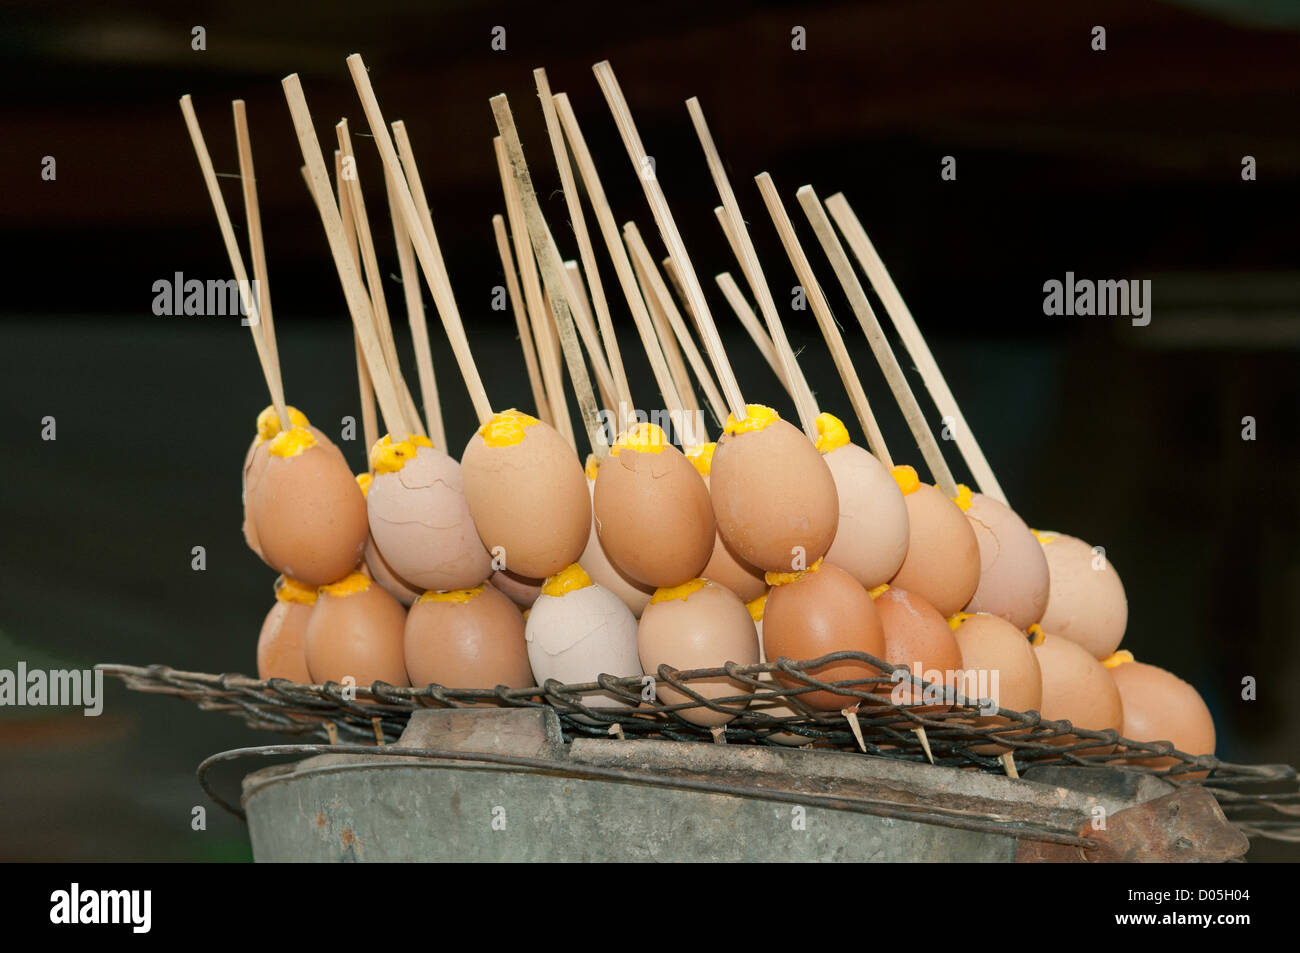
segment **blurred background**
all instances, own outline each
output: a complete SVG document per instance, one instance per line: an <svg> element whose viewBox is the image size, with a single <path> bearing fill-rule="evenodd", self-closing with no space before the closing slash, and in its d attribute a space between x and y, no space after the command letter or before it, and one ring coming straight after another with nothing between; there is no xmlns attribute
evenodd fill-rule
<svg viewBox="0 0 1300 953"><path fill-rule="evenodd" d="M942 0L824 3L488 4L419 0L322 1L301 7L234 2L58 4L11 0L4 12L0 229L8 263L0 335L0 668L82 668L99 662L162 663L193 671L254 673L257 630L272 601L273 574L245 547L240 531L240 464L267 396L247 331L234 318L153 316L153 282L164 278L227 279L230 269L176 100L191 92L239 234L244 238L230 100L247 100L287 398L328 431L358 408L350 326L323 232L299 173L302 159L278 81L298 71L323 144L340 116L367 130L343 58L362 52L388 118L406 120L472 346L495 406L532 407L511 315L489 306L502 277L489 220L504 209L492 151L491 95L509 93L542 204L565 257L577 257L530 72L545 65L554 90L569 92L620 222L634 219L662 257L651 216L589 67L611 59L690 249L746 395L794 411L709 279L735 267L711 213L717 197L683 103L699 95L801 361L823 404L857 427L810 313L789 307L795 279L753 184L753 174L770 171L813 257L896 460L920 465L915 448L792 195L800 184L847 194L895 278L1013 505L1033 527L1065 531L1104 547L1124 578L1131 606L1126 648L1194 683L1215 713L1221 758L1246 762L1300 761L1300 711L1286 686L1300 681L1300 493L1300 283L1297 4L1107 0L1087 4ZM0 708L0 858L249 860L244 827L204 800L192 774L199 760L222 749L274 742L233 719L106 682L102 717L57 708ZM1045 317L1043 282L1078 277L1152 280L1152 323L1138 328L1122 317ZM432 346L453 454L474 429L469 401L439 330ZM372 142L357 135L358 160L385 269L397 271ZM611 297L636 395L654 392L624 303ZM1252 859L1296 859L1297 850L1261 844ZM191 809L207 804L208 830L191 830ZM206 547L207 570L191 569L192 547ZM365 455L359 442L341 445L359 470ZM41 440L43 417L56 418L57 441ZM955 157L956 180L940 180L942 157ZM1245 677L1259 680L1256 700L1241 699ZM1106 28L1106 50L1092 50L1093 26ZM806 51L791 50L794 27L806 29ZM505 27L506 50L490 47L495 26ZM194 27L204 28L206 49L191 49ZM238 770L216 776L233 795ZM411 347L398 331L413 386ZM959 479L970 476L948 443ZM1258 178L1242 180L1247 155Z"/></svg>

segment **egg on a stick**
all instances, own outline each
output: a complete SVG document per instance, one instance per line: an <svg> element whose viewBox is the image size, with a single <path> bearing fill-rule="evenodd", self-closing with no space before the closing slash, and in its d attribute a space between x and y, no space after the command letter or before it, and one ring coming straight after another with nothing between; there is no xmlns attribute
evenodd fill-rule
<svg viewBox="0 0 1300 953"><path fill-rule="evenodd" d="M241 501L243 509L242 531L248 546L259 558L263 557L255 526L252 520L250 503L256 486L266 465L269 454L269 443L280 431L280 423L273 407L268 407L258 414L256 425L257 433L246 454L241 479ZM296 408L290 405L285 408L293 426L310 428L319 441L328 442L324 434L311 427L306 417Z"/></svg>
<svg viewBox="0 0 1300 953"><path fill-rule="evenodd" d="M276 602L265 618L257 644L257 670L259 679L281 678L302 684L312 683L305 656L305 643L306 629L317 598L317 590L282 576L277 578L275 586Z"/></svg>
<svg viewBox="0 0 1300 953"><path fill-rule="evenodd" d="M372 535L368 538L361 571L368 575L405 606L410 607L423 592L396 575L377 548ZM364 496L368 494L374 475L367 472L356 475L356 480Z"/></svg>
<svg viewBox="0 0 1300 953"><path fill-rule="evenodd" d="M500 685L510 688L526 688L534 685L524 633L524 621L519 609L508 597L490 586L480 585L473 588L446 592L425 591L410 609L405 623L404 654L406 669L413 685L422 686L434 683L449 687L473 689L493 689Z"/></svg>
<svg viewBox="0 0 1300 953"><path fill-rule="evenodd" d="M540 593L545 580L526 577L504 570L495 570L488 579L488 583L504 594L522 610L531 607Z"/></svg>
<svg viewBox="0 0 1300 953"><path fill-rule="evenodd" d="M971 705L989 699L996 707L1022 712L1041 709L1043 693L1042 677L1037 658L1025 633L1006 620L986 613L973 614L958 612L949 621L961 652L963 670L956 689ZM1009 725L1010 719L996 714L981 714L973 723L983 727ZM1005 745L993 743L974 746L976 752L985 754L998 753L1007 750ZM1023 730L999 733L1000 738L1023 733Z"/></svg>
<svg viewBox="0 0 1300 953"><path fill-rule="evenodd" d="M949 616L966 606L977 589L980 576L979 546L973 528L958 505L933 486L921 482L913 468L904 465L894 467L893 474L903 495L908 514L909 538L907 555L890 583L919 595L943 615Z"/></svg>
<svg viewBox="0 0 1300 953"><path fill-rule="evenodd" d="M807 717L807 712L793 708L788 703L776 701L756 700L750 704L749 711L763 713L775 719L803 719ZM746 607L755 625L759 643L759 662L764 663L768 661L763 640L763 621L766 609L767 593L765 590L762 594L746 603ZM800 747L810 744L814 739L791 732L773 732L765 737L766 741L785 746ZM770 672L764 672L757 676L757 681L771 683L774 689L778 689Z"/></svg>
<svg viewBox="0 0 1300 953"><path fill-rule="evenodd" d="M725 586L748 604L765 595L768 589L763 571L747 563L735 554L716 529L712 553L700 576ZM717 443L710 442L689 448L686 454L701 475L707 487L710 483L712 458Z"/></svg>
<svg viewBox="0 0 1300 953"><path fill-rule="evenodd" d="M1038 624L1030 627L1032 648L1039 664L1042 682L1041 715L1048 720L1066 720L1076 727L1097 731L1114 730L1123 734L1124 708L1120 691L1104 666L1084 648L1068 639L1047 632ZM1107 754L1114 750L1114 745L1099 745L1071 752L1079 756ZM1058 745L1071 745L1080 741L1076 735L1067 734L1049 740Z"/></svg>
<svg viewBox="0 0 1300 953"><path fill-rule="evenodd" d="M396 686L409 685L404 658L405 609L396 599L362 573L356 572L333 584L322 586L306 629L305 648L307 667L315 684L329 681L340 683L350 676L358 688L363 690L377 680Z"/></svg>
<svg viewBox="0 0 1300 953"><path fill-rule="evenodd" d="M932 684L934 689L918 686L904 678L876 690L889 695L893 703L917 706L912 710L922 713L947 710L951 707L940 693L955 688L963 667L961 651L948 621L932 606L920 596L893 585L882 585L870 591L881 621L885 644L883 659L893 665L906 667L910 674Z"/></svg>
<svg viewBox="0 0 1300 953"><path fill-rule="evenodd" d="M642 670L655 675L662 664L681 671L723 667L728 661L744 666L759 662L759 645L754 621L745 605L733 592L714 582L698 578L674 587L658 589L642 615L638 627L638 651ZM748 695L754 687L724 676L716 678L692 680L686 684L690 691L710 701ZM731 710L724 712L701 706L682 710L676 713L686 721L706 727L717 727L730 722L747 705L743 702L730 701L721 706ZM672 705L695 703L690 695L661 683L655 690L660 703Z"/></svg>
<svg viewBox="0 0 1300 953"><path fill-rule="evenodd" d="M1127 623L1127 601L1122 581L1108 557L1102 550L1074 537L1052 531L1035 531L1049 569L1049 594L1041 622L1045 630L1083 645L1096 659L1105 659L1114 654L1123 639Z"/></svg>
<svg viewBox="0 0 1300 953"><path fill-rule="evenodd" d="M1152 665L1135 661L1131 652L1122 649L1103 663L1119 692L1123 708L1122 736L1141 742L1169 741L1178 750L1190 755L1214 755L1216 743L1215 727L1208 707L1195 688L1172 673ZM1118 763L1134 763L1156 768L1167 768L1181 763L1175 756L1126 759ZM1205 777L1206 771L1179 775L1186 778Z"/></svg>
<svg viewBox="0 0 1300 953"><path fill-rule="evenodd" d="M1025 522L1005 504L983 493L972 493L968 487L959 484L955 501L964 511L974 531L979 548L980 574L976 591L965 608L970 612L986 612L1006 618L1018 628L1025 629L1041 620L1048 601L1049 587L1049 571L1043 548Z"/></svg>
<svg viewBox="0 0 1300 953"><path fill-rule="evenodd" d="M587 572L594 583L611 592L624 602L635 617L639 618L653 594L653 589L631 578L614 565L604 550L599 538L593 508L593 518L587 544L578 562ZM589 492L594 498L595 476L599 469L594 459L589 457L586 469Z"/></svg>

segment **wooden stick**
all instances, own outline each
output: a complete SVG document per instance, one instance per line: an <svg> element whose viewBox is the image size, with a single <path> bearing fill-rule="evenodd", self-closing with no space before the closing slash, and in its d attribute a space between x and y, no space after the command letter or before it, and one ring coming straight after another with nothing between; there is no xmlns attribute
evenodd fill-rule
<svg viewBox="0 0 1300 953"><path fill-rule="evenodd" d="M714 214L727 240L729 246L741 269L742 275L751 289L755 288L755 279L751 273L739 240L733 227L729 216L725 208L720 205L714 207Z"/></svg>
<svg viewBox="0 0 1300 953"><path fill-rule="evenodd" d="M499 256L505 273L508 295L514 315L536 411L545 422L554 426L550 412L549 403L540 375L537 356L534 350L533 340L514 265L513 258L503 216L496 214L491 218Z"/></svg>
<svg viewBox="0 0 1300 953"><path fill-rule="evenodd" d="M242 99L233 101L232 105L250 249L250 256L254 277L258 284L258 300L260 316L259 331L263 336L272 372L282 393L283 385L269 291L269 280L251 147L245 104Z"/></svg>
<svg viewBox="0 0 1300 953"><path fill-rule="evenodd" d="M790 220L770 175L766 171L755 178L760 192L825 340L871 451L887 469L893 469L893 462L838 326Z"/></svg>
<svg viewBox="0 0 1300 953"><path fill-rule="evenodd" d="M790 386L784 375L784 371L776 355L774 345L729 272L722 272L715 276L715 281L734 312L757 347L764 359L787 392L791 392Z"/></svg>
<svg viewBox="0 0 1300 953"><path fill-rule="evenodd" d="M369 297L363 285L352 254L348 249L341 218L331 190L324 160L298 76L291 73L282 83L327 238L356 332L360 340L367 366L376 385L376 395L387 427L391 433L400 429L401 403L391 382L383 372L384 364L382 349L372 321Z"/></svg>
<svg viewBox="0 0 1300 953"><path fill-rule="evenodd" d="M392 221L407 314L416 360L422 402L430 438L436 446L445 450L448 446L434 369L420 280L412 245L396 201L395 186L391 175L385 170L385 183L390 215Z"/></svg>
<svg viewBox="0 0 1300 953"><path fill-rule="evenodd" d="M568 144L573 153L608 253L614 266L662 399L684 442L688 439L686 431L687 421L682 398L678 392L656 336L652 320L598 174L570 102L565 94L557 94L555 101Z"/></svg>
<svg viewBox="0 0 1300 953"><path fill-rule="evenodd" d="M728 215L741 251L746 274L753 277L752 289L768 328L787 379L795 388L794 402L806 435L815 443L817 438L816 418L817 412L810 390L801 374L746 228L735 196L697 99L692 96L686 104L720 197Z"/></svg>
<svg viewBox="0 0 1300 953"><path fill-rule="evenodd" d="M564 262L565 274L574 319L596 379L603 407L615 415L625 413L616 394L616 387L604 350L601 336L597 328L582 276L581 268L577 261L569 260Z"/></svg>
<svg viewBox="0 0 1300 953"><path fill-rule="evenodd" d="M888 340L826 212L812 187L805 185L798 190L796 195L810 223L842 286L887 382L936 484L943 493L951 497L957 494L956 483L935 437L915 396L905 373Z"/></svg>
<svg viewBox="0 0 1300 953"><path fill-rule="evenodd" d="M525 303L537 344L545 389L555 427L576 451L576 441L567 405L557 333L548 310L537 269L535 254L530 243L523 205L505 148L504 140L499 136L492 139L506 206L508 222L523 286Z"/></svg>
<svg viewBox="0 0 1300 953"><path fill-rule="evenodd" d="M180 105L203 176L206 183L238 287L242 306L246 316L264 378L282 430L291 428L283 394L277 378L272 372L270 360L265 341L259 327L260 310L254 298L228 212L190 97L187 93L180 100Z"/></svg>
<svg viewBox="0 0 1300 953"><path fill-rule="evenodd" d="M625 223L624 237L632 254L634 268L641 293L646 303L654 327L656 346L664 356L678 394L686 411L693 415L698 414L700 408L679 346L668 324L661 301L651 285L647 267L649 259L648 252L642 256L633 245L633 236L639 239L639 234L628 231Z"/></svg>
<svg viewBox="0 0 1300 953"><path fill-rule="evenodd" d="M348 66L366 114L370 129L385 165L394 182L396 196L403 219L446 331L480 424L488 423L493 414L480 376L474 361L453 295L445 265L429 236L433 229L431 217L420 215L378 104L364 62L358 53L347 57ZM414 156L408 152L406 159L407 176L415 167Z"/></svg>
<svg viewBox="0 0 1300 953"><path fill-rule="evenodd" d="M690 318L696 334L701 333L698 319L690 309L679 271L670 256L665 256L660 263L672 293L667 297L679 314L681 310L675 308L678 300ZM694 337L682 321L682 334L678 335L681 348L690 350L696 356L690 359L692 369L703 385L707 380L707 387L719 394L713 376L695 344ZM717 408L726 406L720 398L716 405L710 397L710 404L719 427L725 422L725 416L718 416ZM676 334L677 328L674 324L673 329Z"/></svg>
<svg viewBox="0 0 1300 953"><path fill-rule="evenodd" d="M379 438L373 384L365 359L359 336L354 328L354 352L357 366L358 388L361 407L363 437L367 467L369 462L369 453ZM334 150L335 165L335 178L340 215L348 247L352 255L355 267L360 268L359 253L349 194L343 179L342 151L338 149ZM307 174L305 165L302 170L306 178ZM310 178L307 178L308 187L311 188Z"/></svg>
<svg viewBox="0 0 1300 953"><path fill-rule="evenodd" d="M603 286L599 273L593 245L587 228L556 109L555 101L544 69L538 68L534 74L550 143L554 155L571 224L578 243L580 260L587 277L586 283L590 292L592 305L603 343L604 356L607 360L616 403L613 407L617 430L621 433L624 428L624 417L633 407L631 393Z"/></svg>
<svg viewBox="0 0 1300 953"><path fill-rule="evenodd" d="M943 376L901 295L858 219L841 192L826 199L826 206L875 289L942 416L952 419L956 443L973 476L979 491L1005 504L1006 498Z"/></svg>
<svg viewBox="0 0 1300 953"><path fill-rule="evenodd" d="M722 342L680 234L631 116L624 96L608 61L594 65L593 70L615 120L629 157L641 183L667 251L680 268L693 310L699 318L706 347L731 411L737 421L747 419L746 405L733 371L727 359Z"/></svg>

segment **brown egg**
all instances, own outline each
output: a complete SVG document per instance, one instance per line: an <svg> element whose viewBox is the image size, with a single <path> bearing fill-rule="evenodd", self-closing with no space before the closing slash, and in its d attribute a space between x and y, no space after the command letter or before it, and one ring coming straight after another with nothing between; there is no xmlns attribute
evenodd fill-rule
<svg viewBox="0 0 1300 953"><path fill-rule="evenodd" d="M702 578L668 589L659 589L641 617L637 635L638 653L643 670L654 674L664 664L681 671L722 667L728 662L744 665L756 664L759 659L759 645L754 622L744 603L728 589ZM737 680L722 677L714 679L694 680L686 684L692 691L709 701L751 693L753 688ZM683 710L678 713L686 721L707 727L724 725L733 719L745 705L730 701L725 707L735 710L735 715L702 707ZM674 705L693 701L689 695L660 683L656 687L657 698L662 704Z"/></svg>
<svg viewBox="0 0 1300 953"><path fill-rule="evenodd" d="M1049 570L1049 594L1042 621L1045 630L1083 645L1095 658L1106 659L1114 653L1122 641L1127 623L1127 601L1123 585L1109 558L1082 540L1056 532L1037 532Z"/></svg>
<svg viewBox="0 0 1300 953"><path fill-rule="evenodd" d="M773 579L773 586L766 600L763 628L764 647L768 659L810 660L837 651L858 651L883 659L885 646L882 624L871 596L850 574L829 563L819 562L807 571ZM807 671L822 681L831 682L879 676L882 672L864 661L849 660L824 664ZM822 691L797 695L799 702L813 709L838 710L861 701L857 697ZM778 672L777 679L792 688L805 684ZM859 691L872 691L873 686L868 683L852 687Z"/></svg>
<svg viewBox="0 0 1300 953"><path fill-rule="evenodd" d="M381 555L396 576L420 590L456 590L470 588L483 582L492 572L491 559L478 534L463 492L461 468L457 461L431 446L416 443L426 438L416 437L409 441L393 441L387 435L371 450L372 484L366 496L370 532Z"/></svg>
<svg viewBox="0 0 1300 953"><path fill-rule="evenodd" d="M311 684L312 680L306 664L305 649L305 637L307 624L312 614L317 595L314 588L280 577L276 580L276 602L266 617L260 632L257 647L257 670L259 679L282 678L301 684Z"/></svg>
<svg viewBox="0 0 1300 953"><path fill-rule="evenodd" d="M363 563L360 570L371 578L404 605L410 607L423 592L399 577L386 562L374 543L373 536L367 542Z"/></svg>
<svg viewBox="0 0 1300 953"><path fill-rule="evenodd" d="M252 513L264 559L281 573L310 585L323 585L344 577L360 563L367 542L366 501L340 451L332 445L321 443L304 427L279 434L271 443L268 461L256 485L252 500Z"/></svg>
<svg viewBox="0 0 1300 953"><path fill-rule="evenodd" d="M713 455L710 484L714 514L724 541L741 560L766 571L787 572L810 566L825 555L835 538L839 517L839 502L831 470L808 438L769 408L749 404L747 419L739 424L731 417Z"/></svg>
<svg viewBox="0 0 1300 953"><path fill-rule="evenodd" d="M269 441L280 432L279 420L273 408L268 405L257 417L257 435L249 446L244 462L241 489L241 499L243 506L243 519L242 530L247 544L252 551L265 561L251 515L250 502L255 488L265 467L269 454ZM305 416L295 406L286 407L292 425L308 428L320 443L332 445L328 438L316 428L311 426Z"/></svg>
<svg viewBox="0 0 1300 953"><path fill-rule="evenodd" d="M1123 704L1123 725L1121 733L1124 737L1143 742L1170 741L1175 749L1191 755L1215 754L1216 734L1210 711L1196 689L1172 673L1152 665L1131 661L1131 653L1119 652L1118 658L1107 661L1108 672L1118 689ZM1141 764L1160 769L1179 763L1175 757L1153 757L1144 759L1123 760L1117 763ZM1207 772L1190 772L1180 778L1204 777Z"/></svg>
<svg viewBox="0 0 1300 953"><path fill-rule="evenodd" d="M441 593L427 592L411 608L405 624L405 665L412 684L421 687L434 683L447 687L474 689L495 689L499 684L511 688L527 688L534 684L528 660L524 621L519 609L507 596L489 586L479 586L472 589Z"/></svg>
<svg viewBox="0 0 1300 953"><path fill-rule="evenodd" d="M900 489L889 470L866 449L848 442L848 433L842 422L831 414L825 413L818 416L819 448L835 482L839 504L838 529L826 559L853 575L868 590L887 582L897 573L907 553L909 534L907 506Z"/></svg>
<svg viewBox="0 0 1300 953"><path fill-rule="evenodd" d="M490 584L505 595L517 606L525 609L531 606L540 594L545 580L528 578L506 570L497 570L487 579Z"/></svg>
<svg viewBox="0 0 1300 953"><path fill-rule="evenodd" d="M747 603L765 594L768 588L764 576L764 572L741 559L726 543L721 534L715 530L713 550L701 576L726 587ZM711 461L716 444L706 443L689 449L685 455L695 466L708 488L710 482Z"/></svg>
<svg viewBox="0 0 1300 953"><path fill-rule="evenodd" d="M404 662L404 636L406 612L399 602L359 571L334 584L321 587L317 602L307 626L305 640L307 665L314 683L329 681L340 683L347 677L354 678L357 689L364 690L377 680L401 687L409 684Z"/></svg>
<svg viewBox="0 0 1300 953"><path fill-rule="evenodd" d="M991 699L998 707L1021 712L1040 710L1042 703L1042 679L1037 659L1026 634L1004 619L993 615L958 613L950 622L962 655L963 672L956 689L973 704L982 699ZM973 721L981 726L1010 724L1010 719L995 715L983 715ZM987 754L1006 750L1004 746L995 743L973 747L975 751Z"/></svg>
<svg viewBox="0 0 1300 953"><path fill-rule="evenodd" d="M591 524L591 503L586 489L583 468L574 451L554 428L512 409L498 414L471 437L461 461L466 500L482 541L495 561L504 560L503 567L526 577L545 579L576 561L586 546Z"/></svg>
<svg viewBox="0 0 1300 953"><path fill-rule="evenodd" d="M976 592L980 576L979 547L972 526L958 506L934 487L920 482L911 466L894 467L893 473L903 493L909 519L909 542L906 557L890 583L921 596L943 615L948 616L962 609Z"/></svg>
<svg viewBox="0 0 1300 953"><path fill-rule="evenodd" d="M777 719L797 718L801 719L808 718L807 713L786 703L775 701L756 700L749 707L749 712L761 712ZM759 643L759 662L767 662L763 640L763 620L766 606L767 592L747 603L746 607L755 624ZM766 736L766 740L786 746L805 746L812 742L811 738L791 732L776 732ZM780 689L784 687L776 684L771 673L765 672L757 676L757 681L772 683L772 689Z"/></svg>
<svg viewBox="0 0 1300 953"><path fill-rule="evenodd" d="M1032 648L1037 658L1042 680L1041 714L1048 720L1068 720L1075 727L1099 731L1111 729L1123 733L1124 713L1120 692L1104 666L1085 649L1072 641L1043 631L1040 626L1034 626ZM1115 745L1099 745L1073 752L1078 756L1107 754L1114 750ZM1075 744L1079 739L1071 734L1050 740L1059 745Z"/></svg>
<svg viewBox="0 0 1300 953"><path fill-rule="evenodd" d="M594 514L587 544L578 561L594 583L618 597L638 619L653 595L653 588L633 580L611 562L599 539ZM589 475L587 482L590 493L594 496L594 482ZM595 472L595 465L589 460L588 472Z"/></svg>
<svg viewBox="0 0 1300 953"><path fill-rule="evenodd" d="M972 493L966 486L959 486L958 506L963 507L975 533L979 549L980 575L977 589L965 609L969 612L985 612L1005 618L1022 630L1043 618L1049 591L1048 565L1041 545L1023 520L1003 503L982 494Z"/></svg>
<svg viewBox="0 0 1300 953"><path fill-rule="evenodd" d="M891 664L907 667L912 674L934 684L935 689L920 688L905 680L877 689L897 704L916 704L924 700L938 700L938 693L952 687L955 691L963 666L961 651L946 619L920 596L895 586L882 586L872 592L883 629L885 644L883 659ZM949 710L950 704L919 705L915 710L919 713Z"/></svg>

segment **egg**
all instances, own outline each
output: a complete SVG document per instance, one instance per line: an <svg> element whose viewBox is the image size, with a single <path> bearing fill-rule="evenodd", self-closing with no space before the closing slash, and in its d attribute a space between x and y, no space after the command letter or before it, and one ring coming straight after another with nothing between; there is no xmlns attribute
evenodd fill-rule
<svg viewBox="0 0 1300 953"><path fill-rule="evenodd" d="M448 688L495 689L499 684L511 688L527 688L534 685L524 633L524 621L519 609L507 596L490 586L480 585L474 588L447 592L425 592L414 604L407 615L404 633L404 656L406 669L413 685L438 684Z"/></svg>
<svg viewBox="0 0 1300 953"><path fill-rule="evenodd" d="M578 561L595 584L615 594L629 609L635 617L639 617L653 594L654 589L630 578L611 562L600 541L595 520L593 516L587 544ZM594 496L594 480L591 475L596 472L594 461L588 461L588 481L589 493Z"/></svg>
<svg viewBox="0 0 1300 953"><path fill-rule="evenodd" d="M721 534L715 530L713 549L701 576L725 586L747 603L765 594L767 589L763 571L742 560L726 543ZM716 443L706 443L688 449L686 456L693 463L707 487L710 483L711 463Z"/></svg>
<svg viewBox="0 0 1300 953"><path fill-rule="evenodd" d="M761 712L776 719L807 718L807 713L782 702L755 699L748 708L752 712ZM747 603L746 607L755 625L759 646L759 662L767 662L763 640L763 620L766 606L767 592ZM814 739L790 732L775 732L764 737L766 741L786 746L802 746L810 744ZM757 674L757 681L771 683L773 689L779 689L770 672Z"/></svg>
<svg viewBox="0 0 1300 953"><path fill-rule="evenodd" d="M540 593L545 580L528 578L506 570L495 570L487 581L495 588L504 594L519 607L527 609L533 604Z"/></svg>
<svg viewBox="0 0 1300 953"><path fill-rule="evenodd" d="M593 583L579 565L573 564L548 579L527 617L525 633L529 661L538 686L552 678L563 684L595 683L601 674L617 677L642 676L637 646L637 622L626 605L612 593ZM583 696L582 703L589 708L620 708L628 703L611 692L593 692Z"/></svg>
<svg viewBox="0 0 1300 953"><path fill-rule="evenodd" d="M640 619L637 638L640 663L643 671L654 675L662 664L681 671L722 667L728 662L746 666L759 662L759 645L754 621L744 603L731 591L716 583L698 578L676 587L658 589ZM709 701L751 693L754 688L734 678L695 679L685 684L693 692ZM676 713L690 723L713 728L728 723L745 707L744 703L732 701L725 704L733 713L722 712L703 707L682 710ZM690 695L659 682L655 692L660 703L674 705L695 702Z"/></svg>
<svg viewBox="0 0 1300 953"><path fill-rule="evenodd" d="M305 648L306 629L318 595L314 588L280 576L276 582L276 602L264 620L257 644L257 670L259 679L281 678L302 684L313 683L306 663Z"/></svg>
<svg viewBox="0 0 1300 953"><path fill-rule="evenodd" d="M915 705L914 712L923 713L948 710L951 706L945 703L919 705L923 701L940 701L939 693L950 688L955 690L963 668L961 651L948 621L932 606L918 595L896 586L883 585L871 591L883 630L885 645L883 659L892 664L906 667L913 675L933 684L933 689L919 687L905 679L877 690L889 695L894 703Z"/></svg>
<svg viewBox="0 0 1300 953"><path fill-rule="evenodd" d="M773 585L765 603L763 641L767 659L811 660L838 651L857 651L883 659L885 645L882 624L871 596L849 573L821 559L806 571L768 575ZM825 682L876 677L882 673L866 661L848 660L823 664L807 672ZM817 691L797 695L800 703L816 709L837 710L856 704L860 698L826 691ZM791 688L805 684L778 671L777 679ZM873 691L873 684L851 686L859 691Z"/></svg>
<svg viewBox="0 0 1300 953"><path fill-rule="evenodd" d="M250 445L244 461L241 486L241 500L243 507L242 531L248 546L259 558L263 557L255 526L252 520L250 505L253 490L259 481L269 456L269 441L280 432L279 419L272 406L268 406L257 416L257 435ZM325 435L309 425L307 418L296 407L288 406L286 410L292 426L306 427L322 442L329 443Z"/></svg>
<svg viewBox="0 0 1300 953"><path fill-rule="evenodd" d="M1083 645L1095 658L1106 659L1114 653L1122 641L1127 626L1127 601L1123 585L1109 558L1082 540L1061 533L1040 531L1036 533L1049 569L1049 594L1041 622L1045 630Z"/></svg>
<svg viewBox="0 0 1300 953"><path fill-rule="evenodd" d="M826 558L852 575L868 589L887 582L897 573L907 553L909 536L907 507L899 486L890 473L869 451L848 441L847 430L839 419L827 413L818 416L818 446L835 482L840 508L837 532Z"/></svg>
<svg viewBox="0 0 1300 953"><path fill-rule="evenodd" d="M276 436L270 443L267 463L252 494L252 513L264 559L283 574L310 585L325 585L348 575L362 559L369 532L366 517L366 501L339 449L319 441L308 429L296 427Z"/></svg>
<svg viewBox="0 0 1300 953"><path fill-rule="evenodd" d="M1177 676L1161 668L1132 660L1131 652L1121 651L1104 663L1120 694L1123 708L1122 737L1145 742L1170 741L1175 749L1191 755L1214 755L1216 743L1215 727L1209 709L1195 688ZM1175 757L1153 757L1142 759L1126 759L1116 763L1139 764L1161 769L1180 763ZM1179 776L1185 778L1204 777L1207 772L1193 772Z"/></svg>
<svg viewBox="0 0 1300 953"><path fill-rule="evenodd" d="M357 571L336 583L321 587L305 635L306 663L314 684L329 681L340 683L347 677L353 678L358 689L364 689L377 680L399 687L409 685L404 659L404 639L406 611L396 599L367 577Z"/></svg>
<svg viewBox="0 0 1300 953"><path fill-rule="evenodd" d="M1124 708L1119 690L1106 668L1083 647L1069 640L1044 631L1041 626L1035 625L1031 630L1033 637L1031 644L1039 665L1042 683L1041 715L1048 720L1067 720L1075 727L1099 731L1112 729L1123 734ZM1079 756L1107 754L1114 750L1114 745L1099 745L1071 752ZM1077 736L1071 734L1050 740L1055 744L1068 745L1078 742Z"/></svg>
<svg viewBox="0 0 1300 953"><path fill-rule="evenodd" d="M779 417L773 409L758 405L748 405L746 419L738 422L730 415L712 456L710 487L717 527L727 545L741 560L766 571L787 572L809 566L825 555L834 540L839 518L839 502L833 477L823 457L801 431Z"/></svg>
<svg viewBox="0 0 1300 953"><path fill-rule="evenodd" d="M583 468L573 450L556 430L533 417L511 409L497 414L471 437L462 459L463 486L469 509L481 539L498 566L530 578L547 578L576 561L586 546L591 524L591 502L586 489Z"/></svg>
<svg viewBox="0 0 1300 953"><path fill-rule="evenodd" d="M889 583L920 596L946 617L964 608L975 593L980 579L979 546L972 526L959 506L934 487L920 482L913 467L899 466L891 471L903 494L908 514L909 535L908 550L901 566Z"/></svg>
<svg viewBox="0 0 1300 953"><path fill-rule="evenodd" d="M1021 712L1040 710L1042 703L1042 680L1038 661L1026 634L1001 617L985 614L956 613L949 621L962 656L963 670L956 689L973 705L981 699L991 699L998 707ZM972 723L984 727L1010 724L1010 719L996 715L982 715ZM988 754L1006 750L1005 746L993 743L973 747L976 752ZM1000 735L1023 733L1017 731Z"/></svg>
<svg viewBox="0 0 1300 953"><path fill-rule="evenodd" d="M461 468L457 461L433 447L426 438L417 435L405 441L394 441L388 434L375 444L369 459L374 476L366 498L370 533L384 561L396 576L419 590L456 590L470 588L483 582L492 572L491 558L478 535L463 490Z"/></svg>
<svg viewBox="0 0 1300 953"><path fill-rule="evenodd" d="M386 562L376 547L372 533L368 538L360 571L378 583L391 595L408 608L421 595L422 591L399 577ZM355 479L365 496L368 492L374 475L367 473L357 474Z"/></svg>
<svg viewBox="0 0 1300 953"><path fill-rule="evenodd" d="M716 534L710 493L693 464L670 443L661 428L644 422L633 427L615 442L595 477L593 501L594 520L601 545L612 563L627 576L649 587L671 587L694 579L704 568L712 554Z"/></svg>
<svg viewBox="0 0 1300 953"><path fill-rule="evenodd" d="M979 551L980 573L977 589L965 609L969 612L985 612L1005 618L1022 630L1041 621L1047 603L1049 588L1048 564L1038 540L1022 519L1003 503L959 484L958 506L963 509L975 533Z"/></svg>

